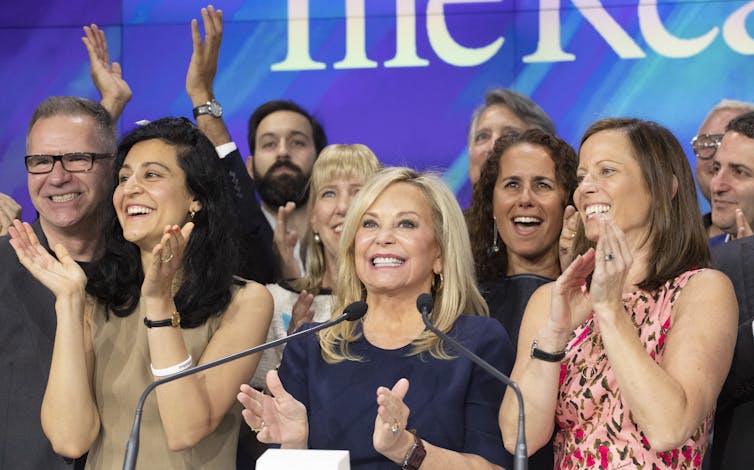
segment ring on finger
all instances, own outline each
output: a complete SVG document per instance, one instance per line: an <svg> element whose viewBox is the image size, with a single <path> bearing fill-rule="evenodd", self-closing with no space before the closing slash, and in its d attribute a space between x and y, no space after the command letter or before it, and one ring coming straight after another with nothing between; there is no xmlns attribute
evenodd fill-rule
<svg viewBox="0 0 754 470"><path fill-rule="evenodd" d="M251 430L256 433L260 432L265 426L266 425L264 420L262 420L260 426L257 428L254 427L250 425Z"/></svg>
<svg viewBox="0 0 754 470"><path fill-rule="evenodd" d="M396 435L399 433L400 429L400 427L396 419L391 427L391 429L390 429L393 434Z"/></svg>
<svg viewBox="0 0 754 470"><path fill-rule="evenodd" d="M612 252L605 254L605 261L609 262L613 260L615 257L613 253Z"/></svg>
<svg viewBox="0 0 754 470"><path fill-rule="evenodd" d="M168 257L160 257L160 261L163 263L166 263L172 260L174 256L175 255L171 252Z"/></svg>

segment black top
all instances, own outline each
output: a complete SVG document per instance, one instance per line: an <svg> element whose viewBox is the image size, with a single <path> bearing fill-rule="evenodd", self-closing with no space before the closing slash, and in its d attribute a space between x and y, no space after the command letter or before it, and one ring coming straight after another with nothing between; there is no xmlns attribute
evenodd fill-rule
<svg viewBox="0 0 754 470"><path fill-rule="evenodd" d="M42 400L48 379L56 327L55 297L49 290L35 279L19 262L9 242L9 236L0 237L0 296L2 300L0 307L0 469L35 469L70 470L74 468L72 463L55 454L41 427L40 414ZM42 245L49 250L47 241L38 220L33 223L33 228Z"/></svg>

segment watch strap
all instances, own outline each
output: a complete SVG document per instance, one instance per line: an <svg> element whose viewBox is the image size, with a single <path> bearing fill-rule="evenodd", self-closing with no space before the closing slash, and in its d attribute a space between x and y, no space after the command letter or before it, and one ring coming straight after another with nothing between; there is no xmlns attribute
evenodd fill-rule
<svg viewBox="0 0 754 470"><path fill-rule="evenodd" d="M213 117L218 118L222 116L222 109L219 103L214 99L193 108L193 115L195 119L202 115L209 115Z"/></svg>
<svg viewBox="0 0 754 470"><path fill-rule="evenodd" d="M161 320L151 320L146 317L145 316L143 322L147 328L162 327L180 327L180 314L176 311L172 313L170 318Z"/></svg>
<svg viewBox="0 0 754 470"><path fill-rule="evenodd" d="M560 362L564 359L566 351L564 350L552 353L544 351L538 348L537 340L533 340L531 348L531 355L530 357L548 362Z"/></svg>
<svg viewBox="0 0 754 470"><path fill-rule="evenodd" d="M426 456L426 450L422 440L416 433L415 429L408 430L414 436L414 443L406 455L401 468L404 470L418 470Z"/></svg>

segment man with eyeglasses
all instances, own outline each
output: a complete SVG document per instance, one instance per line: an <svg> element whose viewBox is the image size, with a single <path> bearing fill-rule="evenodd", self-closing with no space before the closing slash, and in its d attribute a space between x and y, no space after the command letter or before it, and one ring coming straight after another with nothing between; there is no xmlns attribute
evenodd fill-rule
<svg viewBox="0 0 754 470"><path fill-rule="evenodd" d="M43 247L48 250L60 243L65 246L72 257L84 266L95 258L100 247L102 209L109 201L109 190L113 180L113 155L116 150L116 134L114 125L131 95L128 84L122 79L119 66L108 62L104 33L95 27L87 28L85 42L90 56L92 77L102 96L102 104L87 99L67 96L46 98L36 109L30 121L27 133L25 161L29 194L39 216L32 225ZM0 321L0 407L0 469L83 469L84 459L64 459L55 453L43 432L39 416L49 371L56 328L55 299L51 292L35 279L19 262L9 243L9 237L0 237Z"/></svg>
<svg viewBox="0 0 754 470"><path fill-rule="evenodd" d="M714 107L710 111L700 127L698 133L690 142L696 158L695 173L698 186L701 193L708 202L711 200L710 181L714 174L713 163L713 158L721 142L726 126L731 119L750 111L754 111L754 103L724 99ZM711 245L721 243L725 237L724 232L712 223L711 212L703 215L705 226Z"/></svg>

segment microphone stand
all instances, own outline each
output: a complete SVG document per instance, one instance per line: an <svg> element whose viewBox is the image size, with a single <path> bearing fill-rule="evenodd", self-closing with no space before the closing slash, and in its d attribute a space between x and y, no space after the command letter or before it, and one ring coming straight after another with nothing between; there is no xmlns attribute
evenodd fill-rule
<svg viewBox="0 0 754 470"><path fill-rule="evenodd" d="M150 392L160 385L174 381L226 363L288 342L302 336L311 334L339 323L347 319L351 321L362 317L363 313L355 319L347 307L343 314L333 320L315 326L309 329L300 331L288 336L244 350L229 356L188 369L150 383L145 389L140 397L136 408L134 420L126 448L123 466L123 470L131 470L135 468L139 445L139 436L143 407L146 399Z"/></svg>
<svg viewBox="0 0 754 470"><path fill-rule="evenodd" d="M444 340L448 342L464 356L476 364L492 376L512 389L516 395L519 405L518 428L516 448L514 456L514 470L528 470L528 460L525 433L525 425L524 402L522 394L517 384L490 364L475 354L455 339L436 328L429 320L428 315L432 308L432 303L426 304L417 302L425 326L431 331ZM425 295L433 302L432 298L427 294L421 294L420 299Z"/></svg>

